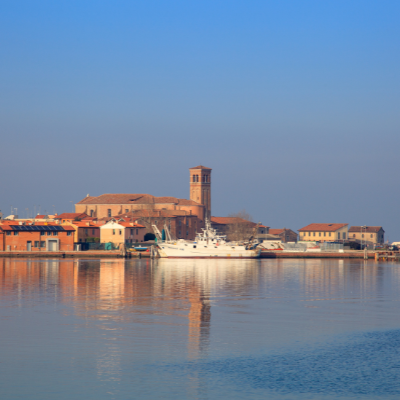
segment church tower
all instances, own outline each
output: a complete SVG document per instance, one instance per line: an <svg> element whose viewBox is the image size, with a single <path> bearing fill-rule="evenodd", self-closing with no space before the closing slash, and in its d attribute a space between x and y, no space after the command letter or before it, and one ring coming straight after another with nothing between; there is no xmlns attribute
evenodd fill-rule
<svg viewBox="0 0 400 400"><path fill-rule="evenodd" d="M211 217L211 173L212 169L200 165L190 169L190 199L199 203L203 204L205 207L205 216L203 217L210 219Z"/></svg>

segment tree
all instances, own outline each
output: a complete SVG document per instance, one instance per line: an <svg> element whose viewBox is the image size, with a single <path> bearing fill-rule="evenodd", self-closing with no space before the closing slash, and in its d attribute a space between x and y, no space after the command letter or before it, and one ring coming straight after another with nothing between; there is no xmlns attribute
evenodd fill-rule
<svg viewBox="0 0 400 400"><path fill-rule="evenodd" d="M255 224L253 220L252 216L244 209L236 213L232 213L227 216L231 219L227 226L226 231L228 241L245 241L249 239L252 234Z"/></svg>

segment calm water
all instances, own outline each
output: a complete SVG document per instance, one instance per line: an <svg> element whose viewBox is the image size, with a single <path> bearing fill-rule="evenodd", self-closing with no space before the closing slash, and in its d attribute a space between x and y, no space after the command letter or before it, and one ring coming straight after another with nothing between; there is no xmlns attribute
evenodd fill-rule
<svg viewBox="0 0 400 400"><path fill-rule="evenodd" d="M223 399L400 399L400 264L331 260L99 260L54 260L0 259L0 399L7 399Z"/></svg>

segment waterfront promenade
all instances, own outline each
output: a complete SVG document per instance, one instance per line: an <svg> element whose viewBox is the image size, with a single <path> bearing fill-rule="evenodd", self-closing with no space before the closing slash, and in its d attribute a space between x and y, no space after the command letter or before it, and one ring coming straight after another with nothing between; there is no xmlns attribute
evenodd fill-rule
<svg viewBox="0 0 400 400"><path fill-rule="evenodd" d="M0 251L0 258L18 258L22 257L37 258L124 258L150 258L150 252L128 252L124 254L119 250L93 250L91 251L5 251ZM381 258L390 259L400 259L400 252L372 251L368 251L365 255L364 251L326 252L302 252L268 251L262 251L260 258L279 259L362 259L366 258L371 259Z"/></svg>

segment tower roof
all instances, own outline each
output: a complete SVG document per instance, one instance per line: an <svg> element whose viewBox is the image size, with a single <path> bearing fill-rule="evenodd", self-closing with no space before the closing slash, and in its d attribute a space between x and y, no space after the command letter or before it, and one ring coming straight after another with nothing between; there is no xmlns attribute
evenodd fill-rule
<svg viewBox="0 0 400 400"><path fill-rule="evenodd" d="M206 167L202 165L199 165L199 166L191 168L189 168L190 170L193 169L200 169L209 170L213 170L210 168Z"/></svg>

